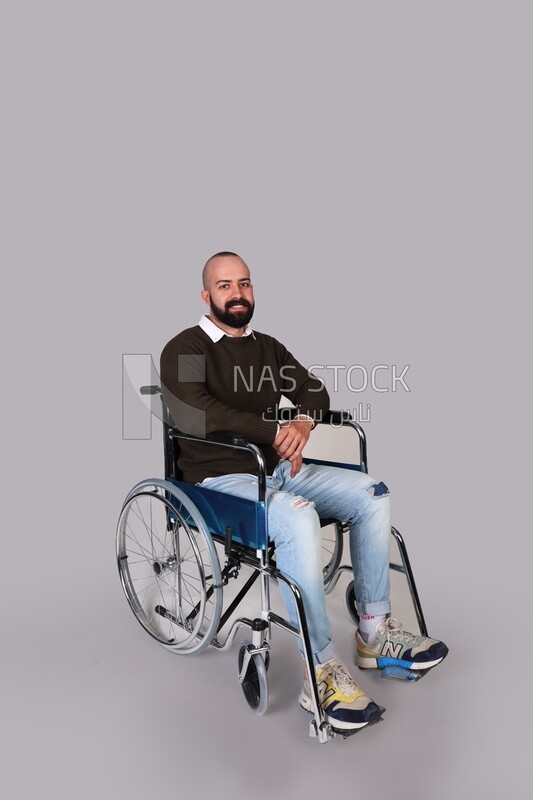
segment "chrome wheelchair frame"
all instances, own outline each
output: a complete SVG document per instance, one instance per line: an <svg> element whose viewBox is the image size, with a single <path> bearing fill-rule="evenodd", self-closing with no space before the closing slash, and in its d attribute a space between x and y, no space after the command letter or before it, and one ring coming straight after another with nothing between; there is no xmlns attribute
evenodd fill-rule
<svg viewBox="0 0 533 800"><path fill-rule="evenodd" d="M210 645L220 650L229 650L240 628L250 629L250 638L240 643L238 657L239 680L249 706L257 714L265 713L268 703L267 671L269 666L271 629L274 625L301 639L304 661L309 677L315 674L306 616L299 587L276 568L274 546L268 540L267 517L266 468L262 452L256 445L233 433L216 433L203 438L183 433L171 424L169 413L159 386L143 386L140 394L159 396L162 402L165 479L151 478L136 484L127 495L119 517L116 540L116 554L121 583L130 607L143 628L165 648L177 654L189 654L201 651ZM183 481L177 465L179 440L195 441L200 447L206 442L251 453L256 461L258 476L258 501L246 500ZM325 593L331 592L343 572L353 570L350 564L341 565L344 533L349 526L333 519L321 519L321 527L334 526L334 540L325 543L326 551L323 570ZM308 458L303 461L367 471L366 437L362 427L345 412L329 411L319 423L352 428L359 436L359 465L354 465ZM390 563L390 568L405 575L421 634L428 634L404 540L393 526L391 532L397 544L401 563ZM310 679L312 711L309 733L323 743L336 735L347 736L353 732L333 729L325 720L320 704L316 681ZM285 584L293 595L298 622L297 627L271 609L270 582ZM238 617L232 621L228 632L223 635L222 630L257 580L260 584L261 608L256 618ZM243 565L251 568L252 573L227 607L223 609L223 590L230 580L238 578ZM351 618L358 623L352 579L346 593L346 601ZM217 546L224 553L224 564L221 569Z"/></svg>

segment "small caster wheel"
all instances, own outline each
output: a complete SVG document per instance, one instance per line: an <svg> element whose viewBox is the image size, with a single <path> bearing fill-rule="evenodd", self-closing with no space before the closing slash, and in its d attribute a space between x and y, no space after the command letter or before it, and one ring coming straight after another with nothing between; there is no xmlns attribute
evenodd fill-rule
<svg viewBox="0 0 533 800"><path fill-rule="evenodd" d="M346 604L350 615L352 619L357 626L359 625L359 616L357 612L355 600L354 585L354 581L352 581L347 585L346 596Z"/></svg>
<svg viewBox="0 0 533 800"><path fill-rule="evenodd" d="M249 706L256 714L261 715L266 711L268 704L268 687L265 661L261 653L253 653L254 646L250 641L245 641L240 644L238 659L239 673L239 678L245 698Z"/></svg>

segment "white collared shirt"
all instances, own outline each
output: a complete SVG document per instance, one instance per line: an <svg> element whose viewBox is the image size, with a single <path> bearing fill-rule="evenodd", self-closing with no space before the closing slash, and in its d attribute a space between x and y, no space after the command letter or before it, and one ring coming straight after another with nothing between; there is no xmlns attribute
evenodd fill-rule
<svg viewBox="0 0 533 800"><path fill-rule="evenodd" d="M198 324L211 339L215 343L219 341L223 336L228 335L210 319L207 315L203 315ZM251 335L255 337L254 333L251 327L247 325L242 336L247 336ZM232 337L236 339L241 337Z"/></svg>

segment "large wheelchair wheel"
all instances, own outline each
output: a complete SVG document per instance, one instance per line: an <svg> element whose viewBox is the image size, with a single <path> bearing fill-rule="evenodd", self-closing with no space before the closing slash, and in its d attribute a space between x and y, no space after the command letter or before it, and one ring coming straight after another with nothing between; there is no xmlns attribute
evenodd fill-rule
<svg viewBox="0 0 533 800"><path fill-rule="evenodd" d="M170 482L154 479L143 481L132 489L125 501L119 520L117 532L117 559L122 586L134 614L144 629L164 647L176 653L185 654L200 651L209 645L216 633L222 611L222 595L220 565L213 541L203 517L187 495Z"/></svg>
<svg viewBox="0 0 533 800"><path fill-rule="evenodd" d="M333 522L321 528L322 540L322 567L324 585L326 588L331 581L337 570L341 562L343 549L343 542L344 536L342 523L338 522Z"/></svg>

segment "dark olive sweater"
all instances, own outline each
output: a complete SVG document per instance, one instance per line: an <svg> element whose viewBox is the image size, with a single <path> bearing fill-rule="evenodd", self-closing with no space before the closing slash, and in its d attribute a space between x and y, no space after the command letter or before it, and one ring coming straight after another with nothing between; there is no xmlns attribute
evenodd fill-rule
<svg viewBox="0 0 533 800"><path fill-rule="evenodd" d="M236 337L224 336L214 343L199 325L181 332L165 346L161 356L161 377L163 392L174 425L182 431L200 436L222 431L237 433L259 446L264 455L269 474L279 460L272 443L276 436L279 404L283 394L302 413L317 419L329 408L329 397L321 381L311 376L283 345L272 337L255 331L248 336ZM208 477L237 472L257 474L254 456L248 453L208 443L202 444L180 440L179 468L188 482L199 482Z"/></svg>

